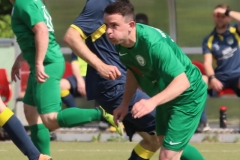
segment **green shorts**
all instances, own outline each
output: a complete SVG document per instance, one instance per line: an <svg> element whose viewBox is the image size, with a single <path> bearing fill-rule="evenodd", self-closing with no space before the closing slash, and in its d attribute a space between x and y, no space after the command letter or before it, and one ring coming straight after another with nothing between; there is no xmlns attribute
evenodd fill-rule
<svg viewBox="0 0 240 160"><path fill-rule="evenodd" d="M23 100L24 103L32 106L36 106L39 114L44 114L54 112L58 112L61 110L62 106L61 98L60 93L60 81L64 72L65 68L64 62L60 62L56 63L52 63L46 64L44 66L45 73L50 77L43 83L37 83L34 68L33 70L31 65L31 72L29 76L28 81L26 92L24 97Z"/></svg>
<svg viewBox="0 0 240 160"><path fill-rule="evenodd" d="M187 103L179 105L164 105L157 107L156 112L156 129L157 135L164 135L163 146L165 148L170 150L177 151L183 150L190 140L192 136L196 130L200 120L201 115L204 109L207 97L207 91L206 91L194 101Z"/></svg>

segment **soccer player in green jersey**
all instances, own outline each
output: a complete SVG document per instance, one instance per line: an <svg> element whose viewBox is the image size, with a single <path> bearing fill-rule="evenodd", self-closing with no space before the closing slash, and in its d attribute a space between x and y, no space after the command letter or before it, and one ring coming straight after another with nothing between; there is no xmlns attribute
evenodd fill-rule
<svg viewBox="0 0 240 160"><path fill-rule="evenodd" d="M167 34L160 30L143 24L136 24L134 20L134 6L127 0L120 0L108 5L104 11L104 22L107 26L106 33L110 41L115 45L119 53L120 59L126 66L128 70L124 95L121 105L114 111L114 116L115 120L122 120L125 115L128 105L139 84L139 86L152 98L148 99L143 99L133 105L132 113L135 118L139 118L147 114L156 108L156 131L162 145L159 157L162 160L173 160L186 159L185 155L192 155L192 160L202 160L203 158L199 152L194 147L190 147L188 143L196 129L207 97L207 84L202 80L202 76L198 68L192 64L190 60L177 45Z"/></svg>
<svg viewBox="0 0 240 160"><path fill-rule="evenodd" d="M10 0L13 4L12 15L12 28L17 38L18 43L22 52L17 58L12 69L12 79L16 81L16 76L19 77L19 70L23 59L27 61L30 67L30 73L27 87L25 95L23 99L25 115L30 127L32 141L41 152L50 155L50 144L49 129L53 130L62 127L70 127L77 126L94 121L98 121L103 118L104 118L113 125L117 127L117 131L121 134L121 130L113 123L113 116L108 114L101 108L90 109L70 108L61 111L60 82L65 69L65 65L63 56L60 50L60 46L56 42L54 34L54 30L51 17L45 6L41 0Z"/></svg>

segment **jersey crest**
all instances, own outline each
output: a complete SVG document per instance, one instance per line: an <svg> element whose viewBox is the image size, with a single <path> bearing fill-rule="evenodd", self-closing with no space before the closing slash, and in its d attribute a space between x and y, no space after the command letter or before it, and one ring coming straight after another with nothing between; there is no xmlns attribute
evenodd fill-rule
<svg viewBox="0 0 240 160"><path fill-rule="evenodd" d="M136 57L137 62L138 60L139 65L144 66L145 66L146 62L144 58L142 56L138 55Z"/></svg>

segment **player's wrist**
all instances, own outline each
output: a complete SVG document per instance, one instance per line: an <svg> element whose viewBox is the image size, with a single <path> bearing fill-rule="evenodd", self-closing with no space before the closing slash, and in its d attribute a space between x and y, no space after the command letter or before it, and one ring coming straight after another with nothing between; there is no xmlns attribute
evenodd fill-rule
<svg viewBox="0 0 240 160"><path fill-rule="evenodd" d="M227 16L229 16L229 14L231 11L231 10L227 8L224 14Z"/></svg>
<svg viewBox="0 0 240 160"><path fill-rule="evenodd" d="M209 82L210 82L217 77L214 75L212 75L208 77Z"/></svg>

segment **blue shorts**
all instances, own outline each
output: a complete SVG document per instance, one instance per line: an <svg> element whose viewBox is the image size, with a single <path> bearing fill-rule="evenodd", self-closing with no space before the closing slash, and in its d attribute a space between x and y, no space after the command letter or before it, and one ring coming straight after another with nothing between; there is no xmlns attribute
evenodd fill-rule
<svg viewBox="0 0 240 160"><path fill-rule="evenodd" d="M70 91L71 94L75 97L81 97L81 96L78 91L77 84L77 80L75 76L69 76L65 78L69 81L69 82L71 86ZM85 81L85 77L83 77L84 79Z"/></svg>
<svg viewBox="0 0 240 160"><path fill-rule="evenodd" d="M227 80L221 80L218 76L217 78L223 85L223 89L228 88L229 88L233 89L237 96L240 97L240 88L239 90L238 85L239 79L240 77L231 78L231 77ZM212 90L209 90L208 92L210 96L216 96L218 93Z"/></svg>
<svg viewBox="0 0 240 160"><path fill-rule="evenodd" d="M150 134L150 135L154 135L155 133L155 110L149 114L137 119L133 118L131 113L132 107L134 104L142 99L149 99L149 96L143 92L138 89L135 94L130 104L128 113L124 119L123 122L127 134L129 137L130 142L135 132L146 132ZM103 107L107 112L112 114L115 109L121 104L123 97L124 88L125 84L118 84L105 92L99 97L95 100L99 103L99 105Z"/></svg>

